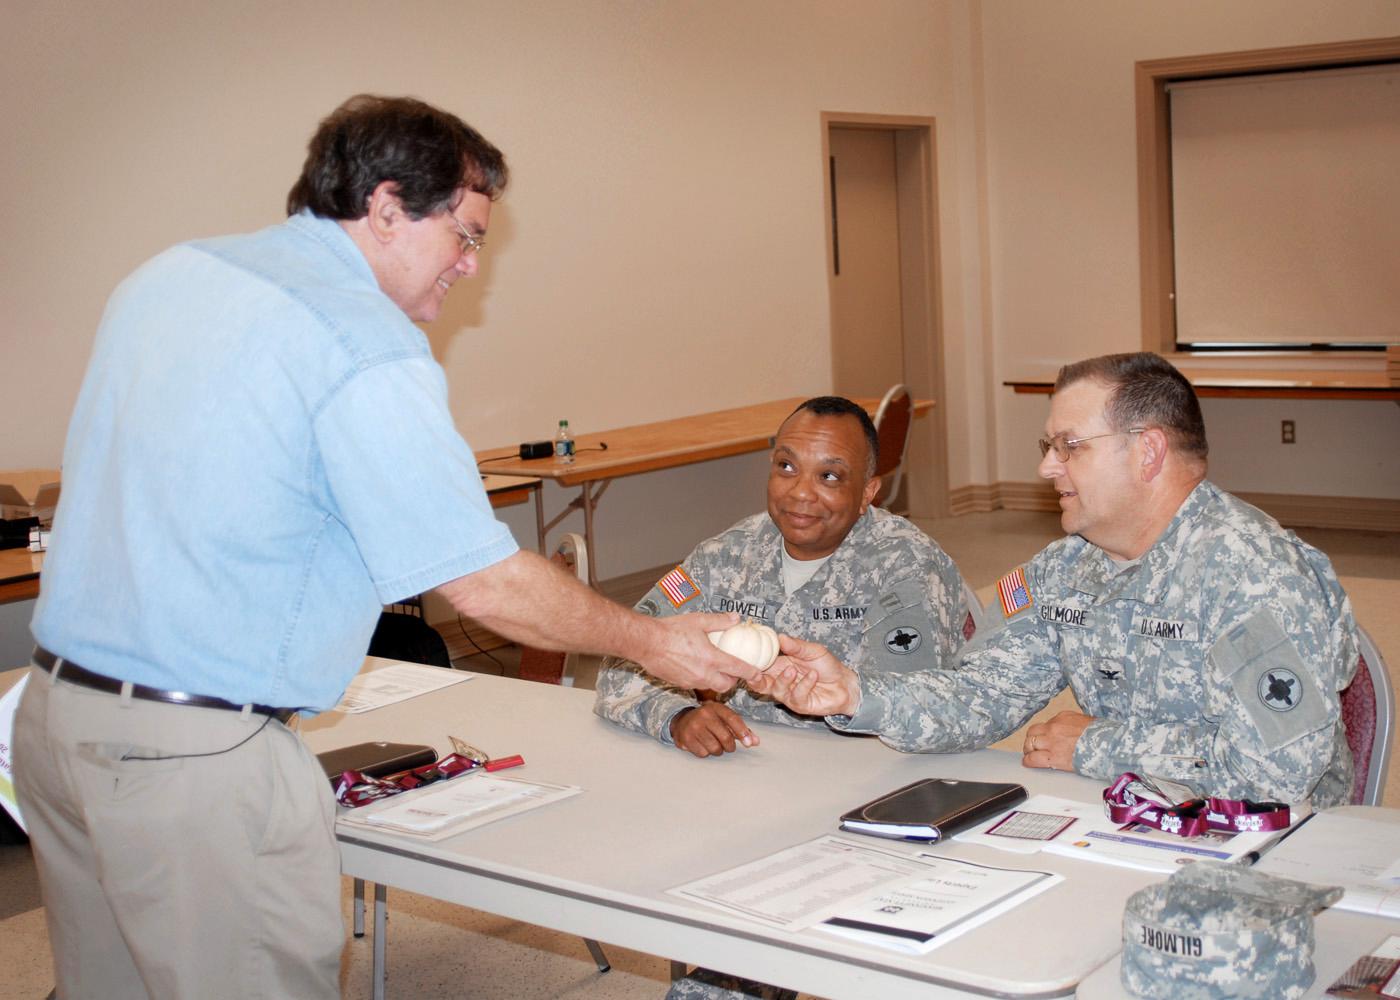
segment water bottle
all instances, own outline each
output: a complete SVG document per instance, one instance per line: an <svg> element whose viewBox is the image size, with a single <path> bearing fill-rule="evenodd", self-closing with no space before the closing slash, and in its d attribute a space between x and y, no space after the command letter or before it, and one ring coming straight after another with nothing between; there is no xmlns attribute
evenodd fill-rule
<svg viewBox="0 0 1400 1000"><path fill-rule="evenodd" d="M575 443L570 433L567 420L562 418L559 422L558 431L555 437L554 452L556 459L563 464L572 464L574 460Z"/></svg>

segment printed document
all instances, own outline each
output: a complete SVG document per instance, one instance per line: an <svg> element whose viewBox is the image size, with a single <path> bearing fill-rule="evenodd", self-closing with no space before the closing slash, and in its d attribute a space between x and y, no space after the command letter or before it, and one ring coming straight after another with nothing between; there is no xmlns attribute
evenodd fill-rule
<svg viewBox="0 0 1400 1000"><path fill-rule="evenodd" d="M934 870L927 877L886 891L856 907L846 909L817 926L822 931L883 947L914 954L926 953L1013 908L1064 880L1062 875L1048 872L1005 869L925 854Z"/></svg>
<svg viewBox="0 0 1400 1000"><path fill-rule="evenodd" d="M1313 816L1292 835L1267 852L1257 866L1261 871L1312 883L1343 886L1345 893L1336 908L1400 918L1400 877L1396 876L1400 853L1400 825L1357 815L1324 812Z"/></svg>
<svg viewBox="0 0 1400 1000"><path fill-rule="evenodd" d="M1059 875L1038 871L1016 871L958 861L926 853L910 854L829 835L775 853L749 863L669 890L672 894L778 928L795 931L816 925L822 931L906 952L922 953L989 919L1063 879Z"/></svg>
<svg viewBox="0 0 1400 1000"><path fill-rule="evenodd" d="M398 795L364 807L342 813L339 822L366 828L412 834L435 840L473 829L491 822L579 794L582 788L500 777L477 771L462 776Z"/></svg>
<svg viewBox="0 0 1400 1000"><path fill-rule="evenodd" d="M472 674L461 671L423 665L396 662L382 668L357 675L350 683L335 710L350 714L359 714L412 698L416 696L469 680Z"/></svg>
<svg viewBox="0 0 1400 1000"><path fill-rule="evenodd" d="M797 930L824 919L872 894L925 876L930 869L925 859L885 848L827 835L729 870L668 890L670 893L778 928Z"/></svg>
<svg viewBox="0 0 1400 1000"><path fill-rule="evenodd" d="M13 784L12 739L14 717L21 695L31 675L27 674L0 698L0 804L12 817L21 830L28 831L20 812Z"/></svg>

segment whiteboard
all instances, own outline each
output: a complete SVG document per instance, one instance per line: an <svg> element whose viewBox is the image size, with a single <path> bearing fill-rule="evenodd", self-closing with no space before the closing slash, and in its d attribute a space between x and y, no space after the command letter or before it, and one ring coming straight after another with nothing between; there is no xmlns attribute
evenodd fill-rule
<svg viewBox="0 0 1400 1000"><path fill-rule="evenodd" d="M1169 85L1175 264L1177 343L1400 343L1400 64L1176 82Z"/></svg>

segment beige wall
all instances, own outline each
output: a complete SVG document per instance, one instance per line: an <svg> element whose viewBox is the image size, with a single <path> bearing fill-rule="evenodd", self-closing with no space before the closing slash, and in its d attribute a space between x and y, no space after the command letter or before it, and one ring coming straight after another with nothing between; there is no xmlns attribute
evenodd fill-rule
<svg viewBox="0 0 1400 1000"><path fill-rule="evenodd" d="M65 426L105 297L127 271L173 241L274 223L316 120L352 91L412 93L461 113L507 151L515 178L491 225L491 248L478 281L458 289L428 334L448 373L458 426L479 447L547 436L562 415L583 431L828 389L830 382L820 111L936 117L939 246L951 486L1030 478L1044 397L1015 397L999 383L1022 369L1139 345L1132 62L1139 59L1400 33L1400 6L1388 0L1248 0L1151 4L1118 0L811 0L594 0L590 2L314 2L34 4L9 1L0 42L4 151L0 159L0 297L5 313L0 388L14 429L0 438L0 468L57 465ZM600 572L609 577L682 555L694 541L758 506L763 464L747 457L617 483L600 510ZM1252 409L1250 421L1212 418L1217 455L1257 459L1216 465L1218 478L1235 488L1397 496L1396 463L1340 464L1326 483L1308 470L1341 439L1368 441L1371 455L1397 452L1400 407L1328 403L1320 427L1299 407L1297 456L1287 472L1257 447L1278 412ZM523 542L534 537L528 511L507 515ZM551 488L551 511L566 498Z"/></svg>
<svg viewBox="0 0 1400 1000"><path fill-rule="evenodd" d="M862 3L720 2L358 2L191 4L135 0L120 4L7 4L0 62L6 151L0 169L5 239L0 295L6 310L0 396L27 428L0 441L0 467L57 464L64 429L105 297L130 268L173 241L275 223L315 122L350 92L412 93L462 114L508 153L514 181L492 220L489 255L474 286L460 286L428 334L449 375L455 417L468 440L482 447L548 436L562 415L580 432L830 388L820 111L833 110L936 116L947 175L956 176L958 88L952 76L967 47L965 4L887 0ZM672 528L668 552L620 539L602 558L605 575L683 555L692 542L759 504L746 465L720 462L682 475L620 483L604 502L604 526L628 505ZM947 192L944 283L961 287L957 194ZM744 496L710 497L740 480Z"/></svg>
<svg viewBox="0 0 1400 1000"><path fill-rule="evenodd" d="M1000 479L1031 480L1046 406L1043 397L1014 397L999 381L1098 353L1140 349L1136 162L1133 69L1138 60L1400 35L1400 5L1388 0L1261 0L1146 2L1115 0L989 0L981 5L985 93L991 309L995 348L996 453ZM1212 445L1212 478L1237 490L1400 498L1400 408L1390 403L1310 403L1206 401L1206 417ZM1299 443L1287 449L1279 444L1279 420L1296 419Z"/></svg>

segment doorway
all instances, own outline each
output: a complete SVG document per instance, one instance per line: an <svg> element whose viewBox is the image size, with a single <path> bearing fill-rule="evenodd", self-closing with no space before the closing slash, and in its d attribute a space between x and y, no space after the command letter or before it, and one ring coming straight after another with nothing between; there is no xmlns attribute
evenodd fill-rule
<svg viewBox="0 0 1400 1000"><path fill-rule="evenodd" d="M904 382L916 398L935 400L933 411L913 421L900 494L886 502L890 508L921 518L948 514L946 435L938 280L934 119L916 117L823 113L822 120L827 193L828 278L830 297L833 391L848 396L881 396L893 383Z"/></svg>

